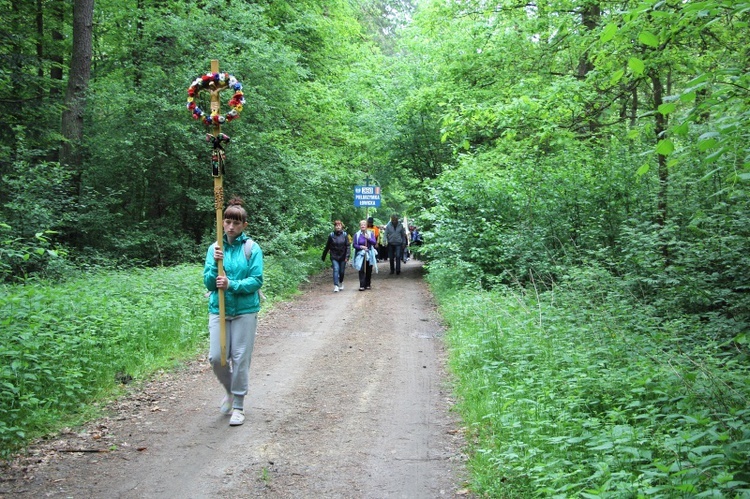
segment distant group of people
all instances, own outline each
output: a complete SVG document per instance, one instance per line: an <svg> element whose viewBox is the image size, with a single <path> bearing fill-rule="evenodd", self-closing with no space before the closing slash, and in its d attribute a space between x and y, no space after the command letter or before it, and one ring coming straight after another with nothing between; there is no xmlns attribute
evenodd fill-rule
<svg viewBox="0 0 750 499"><path fill-rule="evenodd" d="M422 238L415 226L409 225L409 234L397 214L393 214L387 224L383 226L375 226L373 217L360 221L358 231L351 236L347 234L341 220L334 221L334 230L329 235L322 256L323 261L330 252L333 275L334 292L338 292L344 289L343 283L346 267L353 249L352 266L359 272L359 291L371 290L372 270L377 267L377 261L389 261L390 274L401 275L401 264L406 262L408 258L408 248L410 244L422 244Z"/></svg>

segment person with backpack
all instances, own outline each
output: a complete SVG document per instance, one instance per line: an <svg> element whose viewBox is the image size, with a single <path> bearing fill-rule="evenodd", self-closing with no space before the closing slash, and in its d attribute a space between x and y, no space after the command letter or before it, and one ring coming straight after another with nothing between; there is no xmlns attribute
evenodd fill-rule
<svg viewBox="0 0 750 499"><path fill-rule="evenodd" d="M408 240L404 226L399 220L397 214L392 214L390 220L385 229L388 247L388 255L390 266L390 274L400 274L401 268L401 263L403 256L403 248L408 245Z"/></svg>
<svg viewBox="0 0 750 499"><path fill-rule="evenodd" d="M346 266L348 262L350 253L350 246L349 237L343 229L343 224L339 219L334 222L334 231L329 234L321 259L325 261L326 256L330 251L330 257L333 271L334 293L344 289L344 278Z"/></svg>
<svg viewBox="0 0 750 499"><path fill-rule="evenodd" d="M229 426L238 426L244 423L244 398L248 392L250 363L257 329L257 314L260 309L260 289L263 283L263 254L261 248L243 233L247 226L247 213L240 198L234 197L229 202L223 214L223 251L215 242L208 248L203 271L204 285L209 292L209 354L208 359L217 378L226 392L220 406L220 413L230 416ZM224 290L225 313L225 331L226 359L221 359L221 331L219 305L219 289ZM218 262L223 261L224 275L218 274Z"/></svg>

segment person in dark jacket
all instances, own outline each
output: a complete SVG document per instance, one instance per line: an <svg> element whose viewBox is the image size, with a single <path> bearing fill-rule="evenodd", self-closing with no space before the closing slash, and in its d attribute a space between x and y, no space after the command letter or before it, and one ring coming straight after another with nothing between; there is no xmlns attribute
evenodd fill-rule
<svg viewBox="0 0 750 499"><path fill-rule="evenodd" d="M350 249L350 245L348 235L343 229L343 223L339 220L334 221L334 231L329 234L322 256L322 260L325 261L326 256L330 251L330 257L333 271L334 293L344 289L344 280L346 265L349 259Z"/></svg>
<svg viewBox="0 0 750 499"><path fill-rule="evenodd" d="M393 214L385 229L388 247L388 256L390 264L390 274L400 274L404 247L408 245L408 241L405 229L402 223L400 222L397 214Z"/></svg>

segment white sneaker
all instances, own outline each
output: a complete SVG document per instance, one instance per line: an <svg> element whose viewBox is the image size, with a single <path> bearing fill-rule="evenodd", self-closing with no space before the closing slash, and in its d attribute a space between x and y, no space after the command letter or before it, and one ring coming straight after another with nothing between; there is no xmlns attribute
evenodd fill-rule
<svg viewBox="0 0 750 499"><path fill-rule="evenodd" d="M344 286L343 283L341 283L339 284L339 288L342 292L344 290Z"/></svg>
<svg viewBox="0 0 750 499"><path fill-rule="evenodd" d="M220 412L225 415L228 415L232 413L233 396L227 395L225 395L221 403L220 408Z"/></svg>
<svg viewBox="0 0 750 499"><path fill-rule="evenodd" d="M332 291L336 292L339 292L339 286L334 286L334 290Z"/></svg>
<svg viewBox="0 0 750 499"><path fill-rule="evenodd" d="M231 418L229 422L230 426L238 426L243 424L245 419L244 411L240 409L233 409Z"/></svg>

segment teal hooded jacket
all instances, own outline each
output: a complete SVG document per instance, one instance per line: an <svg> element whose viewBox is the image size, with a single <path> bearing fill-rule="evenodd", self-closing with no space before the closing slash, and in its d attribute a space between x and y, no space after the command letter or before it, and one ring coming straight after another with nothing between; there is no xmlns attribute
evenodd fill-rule
<svg viewBox="0 0 750 499"><path fill-rule="evenodd" d="M244 244L248 237L242 233L233 243L229 244L225 235L223 241L224 258L223 263L225 275L230 279L229 287L225 293L225 312L227 316L234 316L259 312L260 308L260 300L259 291L263 283L263 252L257 243L253 243L249 259L245 255ZM203 273L204 285L210 293L209 300L209 314L219 314L219 295L216 280L218 273L218 267L213 255L215 244L211 244L207 251Z"/></svg>

